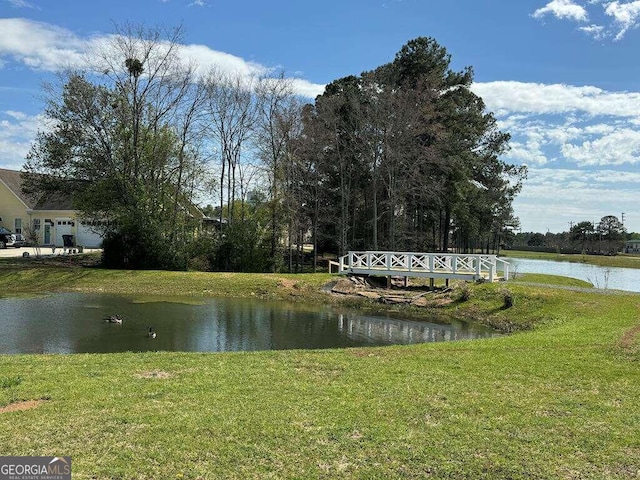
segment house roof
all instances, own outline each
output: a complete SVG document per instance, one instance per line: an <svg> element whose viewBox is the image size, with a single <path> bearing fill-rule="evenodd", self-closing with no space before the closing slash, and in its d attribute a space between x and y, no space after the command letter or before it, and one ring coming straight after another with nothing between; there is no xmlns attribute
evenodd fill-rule
<svg viewBox="0 0 640 480"><path fill-rule="evenodd" d="M72 198L71 194L58 192L52 192L36 195L23 192L22 187L23 185L22 172L0 168L0 183L4 183L15 196L26 205L28 209L39 211L64 210L74 210ZM204 217L202 211L194 204L187 200L188 207L181 207L186 211L190 212L192 216L199 217ZM225 224L226 218L223 222Z"/></svg>
<svg viewBox="0 0 640 480"><path fill-rule="evenodd" d="M25 194L22 190L23 183L20 171L9 170L0 168L0 182L4 183L11 192L30 209L35 210L73 210L72 205L72 200L70 196L58 193L41 195Z"/></svg>

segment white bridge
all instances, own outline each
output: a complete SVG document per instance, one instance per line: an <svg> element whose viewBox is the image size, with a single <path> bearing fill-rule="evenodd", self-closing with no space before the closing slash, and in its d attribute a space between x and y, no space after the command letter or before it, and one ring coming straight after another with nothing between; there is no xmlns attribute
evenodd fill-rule
<svg viewBox="0 0 640 480"><path fill-rule="evenodd" d="M338 274L369 275L411 277L423 277L432 279L459 279L475 281L482 279L492 282L499 280L508 280L509 272L509 263L499 258L495 255L474 254L417 253L372 251L362 252L351 251L339 259Z"/></svg>

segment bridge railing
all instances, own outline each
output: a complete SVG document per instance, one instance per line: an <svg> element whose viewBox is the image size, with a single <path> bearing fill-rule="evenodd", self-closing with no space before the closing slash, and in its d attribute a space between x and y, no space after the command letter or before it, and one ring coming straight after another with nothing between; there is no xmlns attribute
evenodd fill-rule
<svg viewBox="0 0 640 480"><path fill-rule="evenodd" d="M500 258L496 258L496 264L497 269L500 270L500 269L497 265L500 264L502 268L503 276L503 277L506 282L509 278L509 270L510 264L506 261Z"/></svg>
<svg viewBox="0 0 640 480"><path fill-rule="evenodd" d="M430 273L441 275L463 276L468 275L477 279L484 278L490 281L494 281L501 270L505 279L508 279L508 272L509 264L495 255L475 254L458 254L370 251L363 252L351 251L339 259L338 273L367 272L409 276L413 273L422 276L426 276Z"/></svg>

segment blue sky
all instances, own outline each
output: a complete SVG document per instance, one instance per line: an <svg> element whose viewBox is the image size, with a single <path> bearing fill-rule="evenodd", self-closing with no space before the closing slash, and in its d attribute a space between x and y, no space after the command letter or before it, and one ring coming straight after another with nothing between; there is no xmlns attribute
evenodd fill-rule
<svg viewBox="0 0 640 480"><path fill-rule="evenodd" d="M38 129L43 125L40 85L65 66L79 64L89 45L100 42L123 22L184 27L185 51L201 65L253 74L283 69L293 79L298 92L312 100L325 84L337 78L369 70L389 61L405 42L419 36L431 36L448 49L455 70L472 65L476 74L473 90L484 98L487 108L495 113L501 128L512 134L511 149L504 157L506 161L529 166L529 177L514 205L524 231L567 231L570 222L597 221L604 215L624 215L627 230L640 232L640 111L640 0L493 0L481 2L474 0L327 0L320 3L299 1L141 0L98 2L71 0L0 0L0 167L19 169Z"/></svg>

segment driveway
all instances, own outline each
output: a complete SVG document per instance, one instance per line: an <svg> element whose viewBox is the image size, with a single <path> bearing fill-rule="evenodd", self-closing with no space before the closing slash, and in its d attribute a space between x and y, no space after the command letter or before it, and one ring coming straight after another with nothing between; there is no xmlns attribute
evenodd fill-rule
<svg viewBox="0 0 640 480"><path fill-rule="evenodd" d="M25 247L17 248L9 247L5 249L0 249L0 258L17 257L22 257L26 251L30 256L35 256L36 254L35 248L31 247ZM63 255L63 247L56 247L54 254L51 247L40 247L40 253L42 256L59 255ZM101 251L101 249L91 249L85 248L83 251L86 253Z"/></svg>

